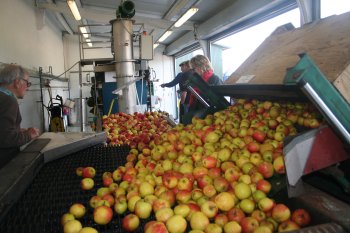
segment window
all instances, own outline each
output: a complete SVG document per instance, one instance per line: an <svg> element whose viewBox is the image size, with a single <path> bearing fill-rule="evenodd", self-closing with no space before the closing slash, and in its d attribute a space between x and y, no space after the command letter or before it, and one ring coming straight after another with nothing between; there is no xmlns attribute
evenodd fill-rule
<svg viewBox="0 0 350 233"><path fill-rule="evenodd" d="M298 8L282 14L242 31L236 33L227 37L211 43L211 60L213 64L215 73L225 81L260 45L277 27L291 22L295 28L300 27L300 13Z"/></svg>
<svg viewBox="0 0 350 233"><path fill-rule="evenodd" d="M350 11L350 1L346 0L321 0L321 18L324 18L335 14L338 15Z"/></svg>
<svg viewBox="0 0 350 233"><path fill-rule="evenodd" d="M195 50L185 54L185 55L180 56L175 58L175 72L176 74L180 72L181 72L181 70L179 66L180 63L184 61L189 60L193 57L199 54L203 55L204 54L202 49L199 49Z"/></svg>

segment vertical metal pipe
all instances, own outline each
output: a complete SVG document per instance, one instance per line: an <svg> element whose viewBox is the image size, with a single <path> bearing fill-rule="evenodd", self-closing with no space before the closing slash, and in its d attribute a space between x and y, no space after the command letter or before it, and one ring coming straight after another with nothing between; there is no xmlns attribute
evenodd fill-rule
<svg viewBox="0 0 350 233"><path fill-rule="evenodd" d="M82 50L83 48L83 42L82 35L79 35L79 54L80 58L79 67L79 93L80 109L78 109L80 113L80 131L83 132L84 132L83 111L83 107L82 90L82 66L81 62L84 57Z"/></svg>
<svg viewBox="0 0 350 233"><path fill-rule="evenodd" d="M42 132L46 131L45 130L45 115L44 100L43 89L42 72L42 67L39 67L39 71L40 87L40 95L41 99L40 104L41 102L42 116Z"/></svg>
<svg viewBox="0 0 350 233"><path fill-rule="evenodd" d="M112 26L113 45L115 60L116 76L116 80L118 87L120 87L134 80L134 71L133 64L134 66L133 53L133 42L132 38L133 30L133 21L129 19L117 19L112 21L111 20ZM136 108L136 87L135 83L132 84L122 89L122 95L118 97L119 111L124 112L129 114L134 112Z"/></svg>
<svg viewBox="0 0 350 233"><path fill-rule="evenodd" d="M80 128L81 132L84 132L84 123L83 108L83 104L84 104L82 96L82 70L81 63L79 63L79 82L80 94L79 98L80 104L80 110L79 108L80 114Z"/></svg>
<svg viewBox="0 0 350 233"><path fill-rule="evenodd" d="M296 1L300 10L300 17L301 25L302 25L313 22L314 21L320 19L320 0L298 0Z"/></svg>

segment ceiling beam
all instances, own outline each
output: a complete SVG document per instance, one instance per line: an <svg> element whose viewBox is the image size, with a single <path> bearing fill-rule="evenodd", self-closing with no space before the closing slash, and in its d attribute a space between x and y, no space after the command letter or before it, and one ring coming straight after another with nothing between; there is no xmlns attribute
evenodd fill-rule
<svg viewBox="0 0 350 233"><path fill-rule="evenodd" d="M74 34L72 29L68 24L64 17L63 17L61 13L57 12L54 13L56 18L59 22L69 34L73 35ZM52 4L53 4L53 1L52 0L48 0L49 3Z"/></svg>
<svg viewBox="0 0 350 233"><path fill-rule="evenodd" d="M74 33L73 31L64 18L61 14L62 13L57 13L56 11L55 15L57 19L69 34L73 35Z"/></svg>
<svg viewBox="0 0 350 233"><path fill-rule="evenodd" d="M180 12L180 10L184 8L191 0L177 0L179 1L175 1L173 4L164 15L163 18L163 19L168 20L170 20L176 15Z"/></svg>
<svg viewBox="0 0 350 233"><path fill-rule="evenodd" d="M82 18L100 23L107 24L112 20L116 18L115 10L106 8L92 9L88 7L83 7L85 8L79 9L82 16ZM154 18L150 18L139 16L136 14L132 19L139 23L143 23L157 29L166 29L174 23L168 20ZM65 2L57 2L56 4L50 3L39 3L36 5L40 8L54 12L58 12L64 14L71 14L70 10ZM193 26L190 22L176 30L192 30Z"/></svg>
<svg viewBox="0 0 350 233"><path fill-rule="evenodd" d="M184 35L172 43L167 46L163 52L167 55L173 55L183 49L196 43L196 39L198 40L203 39L207 39L214 35L224 31L237 24L243 21L259 14L267 10L277 6L281 3L291 1L289 0L258 0L260 1L252 0L236 0L230 5L220 12L219 12L197 27L196 35L197 37L195 38L193 32L189 32Z"/></svg>
<svg viewBox="0 0 350 233"><path fill-rule="evenodd" d="M198 4L203 0L188 1L190 0L183 1L185 0L181 0L179 1L175 1L175 2L170 8L163 18L165 17L169 19L171 19L173 16L178 14L177 20L183 16L187 11L189 9L196 6ZM171 25L166 29L159 33L158 33L156 41L157 42L162 35L167 31L175 31L179 29L173 25L177 24L176 23L176 21L173 21L172 25ZM194 31L194 24L189 21L188 21L184 23L187 24L191 24L191 28L187 29L190 31ZM191 1L191 5L184 10L185 6L189 4ZM182 25L180 28L184 29L183 28Z"/></svg>

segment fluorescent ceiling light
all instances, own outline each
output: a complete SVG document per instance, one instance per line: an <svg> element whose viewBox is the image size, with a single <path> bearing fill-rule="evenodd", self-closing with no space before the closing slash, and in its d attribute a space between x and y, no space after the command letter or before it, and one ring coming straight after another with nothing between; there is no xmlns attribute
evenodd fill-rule
<svg viewBox="0 0 350 233"><path fill-rule="evenodd" d="M84 38L88 38L89 36L87 30L85 26L83 26L79 27L79 28L81 32L84 37Z"/></svg>
<svg viewBox="0 0 350 233"><path fill-rule="evenodd" d="M86 39L87 45L90 47L92 47L91 39Z"/></svg>
<svg viewBox="0 0 350 233"><path fill-rule="evenodd" d="M182 25L190 18L198 11L198 8L190 8L181 18L177 20L177 22L173 25L176 27L180 27Z"/></svg>
<svg viewBox="0 0 350 233"><path fill-rule="evenodd" d="M81 16L75 1L73 0L67 0L67 3L74 17L77 21L81 20Z"/></svg>
<svg viewBox="0 0 350 233"><path fill-rule="evenodd" d="M168 37L172 34L172 31L166 31L159 39L159 40L157 41L162 42Z"/></svg>
<svg viewBox="0 0 350 233"><path fill-rule="evenodd" d="M154 43L153 45L153 49L157 48L159 45L159 43Z"/></svg>

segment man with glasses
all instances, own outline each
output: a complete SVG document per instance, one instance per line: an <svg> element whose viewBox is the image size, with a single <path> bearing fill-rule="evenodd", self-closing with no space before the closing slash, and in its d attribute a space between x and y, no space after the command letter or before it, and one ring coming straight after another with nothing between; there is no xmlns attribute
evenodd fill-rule
<svg viewBox="0 0 350 233"><path fill-rule="evenodd" d="M21 121L22 120L17 99L23 99L26 92L31 85L28 73L19 65L12 64L4 67L0 72L0 168L2 167L18 154L21 146L27 143L31 140L39 136L39 130L36 128L32 128L24 129L20 127Z"/></svg>

